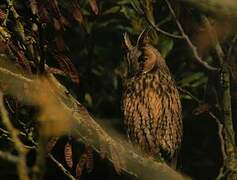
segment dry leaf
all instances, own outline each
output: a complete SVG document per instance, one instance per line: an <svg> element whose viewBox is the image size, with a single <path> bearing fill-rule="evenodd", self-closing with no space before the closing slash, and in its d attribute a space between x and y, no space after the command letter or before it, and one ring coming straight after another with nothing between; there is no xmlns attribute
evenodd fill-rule
<svg viewBox="0 0 237 180"><path fill-rule="evenodd" d="M76 176L77 178L81 176L83 170L87 160L87 156L84 152L84 154L82 154L79 160L79 161L76 166Z"/></svg>
<svg viewBox="0 0 237 180"><path fill-rule="evenodd" d="M68 166L68 167L72 168L73 166L73 162L72 151L72 147L70 143L68 142L67 142L64 149L64 155L66 163Z"/></svg>
<svg viewBox="0 0 237 180"><path fill-rule="evenodd" d="M48 141L46 146L47 152L51 152L52 148L53 149L57 142L59 138L60 137L52 137L52 139L51 137L49 141Z"/></svg>
<svg viewBox="0 0 237 180"><path fill-rule="evenodd" d="M56 18L53 18L53 25L56 31L59 31L61 28L61 26L59 22Z"/></svg>
<svg viewBox="0 0 237 180"><path fill-rule="evenodd" d="M205 104L201 104L196 108L194 109L192 113L195 115L198 115L208 112L210 108L208 104L206 102Z"/></svg>

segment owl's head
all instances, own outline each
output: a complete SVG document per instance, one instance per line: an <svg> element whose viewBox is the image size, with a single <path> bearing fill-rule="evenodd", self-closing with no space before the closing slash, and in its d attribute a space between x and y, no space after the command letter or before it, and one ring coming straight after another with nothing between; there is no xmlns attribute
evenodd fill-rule
<svg viewBox="0 0 237 180"><path fill-rule="evenodd" d="M129 38L127 33L124 34L124 43L126 51L127 69L127 76L131 77L137 74L145 73L150 72L157 69L159 65L160 64L164 64L164 61L159 52L150 44L148 35L148 31L146 28L139 36L138 38L135 46L133 46Z"/></svg>

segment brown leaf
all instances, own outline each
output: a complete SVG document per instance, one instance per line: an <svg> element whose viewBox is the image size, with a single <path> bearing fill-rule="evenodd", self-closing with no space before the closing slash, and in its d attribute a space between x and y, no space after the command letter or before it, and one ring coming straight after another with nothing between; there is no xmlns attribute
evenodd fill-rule
<svg viewBox="0 0 237 180"><path fill-rule="evenodd" d="M86 153L87 157L86 166L87 170L92 171L94 163L93 156L93 150L91 146L87 146L86 149Z"/></svg>
<svg viewBox="0 0 237 180"><path fill-rule="evenodd" d="M74 3L73 5L73 9L72 13L75 20L79 22L81 24L83 24L84 20L83 13L81 11L79 4Z"/></svg>
<svg viewBox="0 0 237 180"><path fill-rule="evenodd" d="M50 16L48 11L45 7L41 6L40 5L39 10L40 14L39 12L40 20L40 21L46 23L50 22Z"/></svg>
<svg viewBox="0 0 237 180"><path fill-rule="evenodd" d="M46 70L47 73L51 74L55 74L65 76L67 75L61 70L57 68L52 67L48 67Z"/></svg>
<svg viewBox="0 0 237 180"><path fill-rule="evenodd" d="M62 54L54 54L55 57L59 64L61 68L65 73L66 74L69 76L74 83L79 84L80 81L79 76L79 75L76 69L69 58L66 56Z"/></svg>
<svg viewBox="0 0 237 180"><path fill-rule="evenodd" d="M65 146L64 151L64 155L66 163L68 166L68 167L72 168L73 166L72 150L72 147L70 143L68 142Z"/></svg>
<svg viewBox="0 0 237 180"><path fill-rule="evenodd" d="M98 15L99 11L97 3L97 0L89 0L89 3L91 8L95 15Z"/></svg>
<svg viewBox="0 0 237 180"><path fill-rule="evenodd" d="M205 104L201 104L197 107L194 109L192 113L195 115L199 115L205 113L209 111L210 107L206 102Z"/></svg>
<svg viewBox="0 0 237 180"><path fill-rule="evenodd" d="M61 15L59 18L60 24L64 26L69 26L69 22L68 21L65 17Z"/></svg>
<svg viewBox="0 0 237 180"><path fill-rule="evenodd" d="M61 35L57 35L59 36L56 36L55 40L56 46L57 47L59 51L63 51L65 47L65 45L63 37Z"/></svg>
<svg viewBox="0 0 237 180"><path fill-rule="evenodd" d="M7 43L1 41L0 44L0 53L2 53L6 52L7 49L8 51L8 47Z"/></svg>
<svg viewBox="0 0 237 180"><path fill-rule="evenodd" d="M81 176L83 170L87 160L87 156L84 152L84 154L82 154L79 160L79 161L76 166L76 176L77 178Z"/></svg>
<svg viewBox="0 0 237 180"><path fill-rule="evenodd" d="M80 23L82 24L84 19L83 16L82 12L78 9L76 9L73 11L73 15L75 19L76 20Z"/></svg>
<svg viewBox="0 0 237 180"><path fill-rule="evenodd" d="M31 0L29 5L30 5L31 10L33 15L34 15L38 14L38 10L37 3L35 0Z"/></svg>
<svg viewBox="0 0 237 180"><path fill-rule="evenodd" d="M31 66L30 65L28 61L25 56L24 51L19 49L18 47L13 44L13 42L9 42L9 46L12 51L14 52L17 57L17 60L18 62L24 69L25 70L29 73L32 74Z"/></svg>
<svg viewBox="0 0 237 180"><path fill-rule="evenodd" d="M61 26L59 22L56 18L53 18L53 25L56 31L59 31L61 28Z"/></svg>
<svg viewBox="0 0 237 180"><path fill-rule="evenodd" d="M106 158L108 153L108 149L107 149L105 144L102 144L100 147L100 156L103 160L104 159Z"/></svg>
<svg viewBox="0 0 237 180"><path fill-rule="evenodd" d="M47 143L46 148L48 153L51 152L52 148L53 149L57 142L59 138L60 137L54 137L50 138L50 139Z"/></svg>
<svg viewBox="0 0 237 180"><path fill-rule="evenodd" d="M0 19L3 20L6 18L6 13L2 10L0 8Z"/></svg>

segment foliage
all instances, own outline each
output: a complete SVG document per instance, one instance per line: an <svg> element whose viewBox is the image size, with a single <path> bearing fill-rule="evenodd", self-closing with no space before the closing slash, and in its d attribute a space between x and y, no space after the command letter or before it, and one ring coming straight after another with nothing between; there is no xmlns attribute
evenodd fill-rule
<svg viewBox="0 0 237 180"><path fill-rule="evenodd" d="M236 18L235 13L218 13L215 6L210 3L206 6L193 0L186 4L178 1L158 0L154 1L150 0L80 0L67 1L59 0L29 0L25 1L15 0L5 0L0 3L0 67L9 69L13 72L20 72L28 77L38 78L43 81L52 74L69 90L68 94L72 94L76 98L98 119L102 119L102 125L109 124L108 132L112 128L117 130L120 134L124 134L120 111L120 99L122 88L122 79L126 69L126 62L124 62L123 33L127 32L134 40L144 28L150 28L149 36L152 42L166 60L180 91L183 107L184 137L179 160L180 171L196 179L210 179L226 177L235 178L237 173L235 137L236 125L236 106L237 102L236 89L237 82L236 77L237 70L236 53ZM106 169L111 166L104 162L102 169L98 167L102 160L98 159L98 154L92 150L89 142L85 144L76 142L67 130L72 127L64 121L69 119L67 114L61 113L62 109L58 108L49 108L61 103L58 100L47 96L48 85L47 81L39 85L42 89L40 94L30 96L36 103L29 103L17 89L22 86L19 82L13 91L18 96L12 96L7 84L0 82L1 90L4 94L4 105L6 109L1 109L0 138L0 152L1 162L6 162L7 156L12 162L17 155L21 156L22 167L27 166L31 168L33 172L25 172L18 169L20 179L28 175L34 179L47 178L51 176L57 177L56 168L48 162L42 162L43 157L36 155L50 153L51 161L65 165L60 169L70 178L92 178L99 175L100 171L105 172L101 176L111 178L131 178L128 174L119 177L115 173L108 177ZM1 163L0 178L16 176L15 166ZM15 142L22 142L28 149L29 153L19 150L20 145ZM226 12L225 8L230 8L229 4L223 2L219 12ZM6 126L7 114L9 114L10 122L14 127ZM42 165L46 165L46 175L38 169ZM55 124L54 119L61 119L62 124ZM45 119L53 120L48 123L42 124ZM231 1L233 9L237 7L236 3ZM117 172L122 171L117 165ZM57 161L51 154L61 160ZM20 134L14 135L15 130ZM87 175L85 169L91 174ZM43 131L41 126L46 127ZM67 134L62 138L58 137ZM41 149L37 147L46 147Z"/></svg>

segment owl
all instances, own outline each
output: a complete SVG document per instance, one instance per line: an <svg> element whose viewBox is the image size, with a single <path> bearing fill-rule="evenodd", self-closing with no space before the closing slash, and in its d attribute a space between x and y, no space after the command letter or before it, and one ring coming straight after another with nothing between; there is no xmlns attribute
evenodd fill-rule
<svg viewBox="0 0 237 180"><path fill-rule="evenodd" d="M174 80L165 61L157 49L149 43L148 30L144 30L139 36L135 46L133 46L127 34L124 35L124 44L126 48L127 72L123 79L122 102L122 111L124 122L128 136L131 142L137 145L145 152L155 157L159 157L165 160L169 163L173 160L180 148L183 131L182 122L182 109L179 94Z"/></svg>

